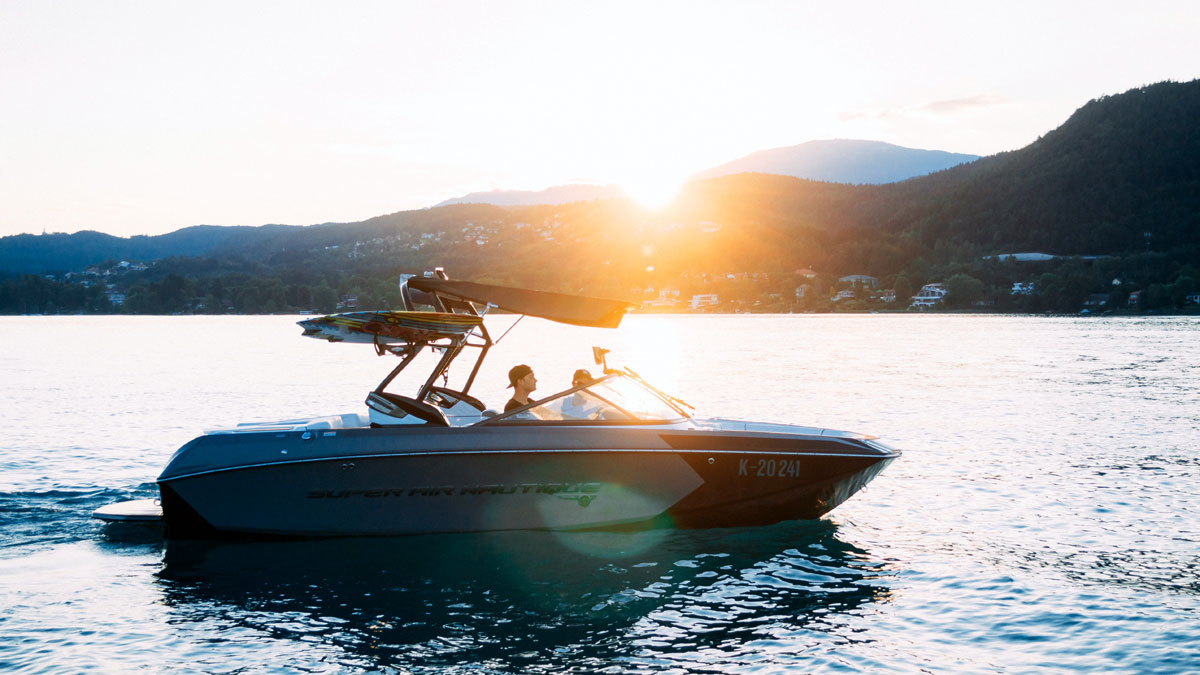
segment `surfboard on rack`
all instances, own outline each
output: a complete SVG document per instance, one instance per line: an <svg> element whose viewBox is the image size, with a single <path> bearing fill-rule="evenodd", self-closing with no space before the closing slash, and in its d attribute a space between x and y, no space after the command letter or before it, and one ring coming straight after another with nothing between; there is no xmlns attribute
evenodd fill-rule
<svg viewBox="0 0 1200 675"><path fill-rule="evenodd" d="M361 311L327 315L297 322L304 330L303 336L335 342L367 343L372 344L410 343L423 343L445 338L458 338L482 324L481 316L440 312L386 311Z"/></svg>

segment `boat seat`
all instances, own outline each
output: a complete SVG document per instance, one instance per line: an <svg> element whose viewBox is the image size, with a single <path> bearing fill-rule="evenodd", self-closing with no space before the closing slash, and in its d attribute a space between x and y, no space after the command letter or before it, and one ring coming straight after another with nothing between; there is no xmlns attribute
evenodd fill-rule
<svg viewBox="0 0 1200 675"><path fill-rule="evenodd" d="M444 413L436 407L404 396L383 392L373 391L368 394L366 405L372 410L388 417L395 418L397 426L413 424L413 421L405 420L409 416L413 417L425 424L432 426L449 427L449 421ZM372 421L372 426L378 424Z"/></svg>
<svg viewBox="0 0 1200 675"><path fill-rule="evenodd" d="M427 395L427 400L432 400L435 405L444 408L451 408L459 401L466 403L472 407L479 411L483 411L486 406L480 401L474 397L464 393L443 387L431 386ZM437 399L441 398L440 403Z"/></svg>
<svg viewBox="0 0 1200 675"><path fill-rule="evenodd" d="M356 413L268 422L253 422L239 423L233 428L226 428L206 429L203 434L208 435L250 433L260 433L266 431L309 431L367 427L370 423L369 417Z"/></svg>

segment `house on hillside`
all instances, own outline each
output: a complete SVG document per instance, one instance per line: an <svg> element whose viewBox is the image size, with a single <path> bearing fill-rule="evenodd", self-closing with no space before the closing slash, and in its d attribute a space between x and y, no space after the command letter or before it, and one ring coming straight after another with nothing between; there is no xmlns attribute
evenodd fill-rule
<svg viewBox="0 0 1200 675"><path fill-rule="evenodd" d="M648 300L642 301L642 309L646 311L675 309L678 306L680 291L668 288L664 288L659 290L656 298Z"/></svg>
<svg viewBox="0 0 1200 675"><path fill-rule="evenodd" d="M943 284L939 283L925 284L921 289L912 299L910 304L910 308L924 309L933 307L942 304L947 292Z"/></svg>
<svg viewBox="0 0 1200 675"><path fill-rule="evenodd" d="M864 275L848 275L839 278L839 282L852 284L854 287L863 288L869 287L874 288L878 287L878 279L872 276Z"/></svg>
<svg viewBox="0 0 1200 675"><path fill-rule="evenodd" d="M699 294L692 296L689 306L691 310L695 311L705 308L714 307L719 304L719 299L717 294Z"/></svg>
<svg viewBox="0 0 1200 675"><path fill-rule="evenodd" d="M1033 282L1014 282L1012 286L1011 295L1033 295L1035 291Z"/></svg>
<svg viewBox="0 0 1200 675"><path fill-rule="evenodd" d="M1031 252L1024 252L1022 253L1012 253L1000 254L993 256L983 256L982 260L988 260L995 259L1001 261L1030 262L1046 262L1054 260L1058 257L1050 254Z"/></svg>

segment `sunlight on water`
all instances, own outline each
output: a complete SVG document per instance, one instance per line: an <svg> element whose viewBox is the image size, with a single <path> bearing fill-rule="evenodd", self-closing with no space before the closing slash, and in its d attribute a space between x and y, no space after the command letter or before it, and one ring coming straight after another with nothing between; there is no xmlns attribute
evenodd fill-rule
<svg viewBox="0 0 1200 675"><path fill-rule="evenodd" d="M684 349L685 339L679 334L683 329L679 321L667 316L647 316L645 320L630 322L627 330L620 331L621 340L614 343L613 353L610 357L612 367L630 367L656 387L669 393L678 392L685 370L689 366L703 369L701 362L687 362Z"/></svg>
<svg viewBox="0 0 1200 675"><path fill-rule="evenodd" d="M294 317L0 317L0 406L13 421L0 448L0 667L15 672L277 673L282 664L302 672L780 672L845 671L1190 672L1200 660L1200 418L1200 321L1187 318L1063 318L980 316L633 316L617 331L582 329L525 318L489 355L471 392L498 409L508 397L506 371L517 362L534 366L544 396L567 386L575 368L592 368L591 345L610 348L609 365L628 366L706 415L807 424L875 434L906 453L864 490L823 520L724 530L623 533L511 533L279 542L163 542L156 530L102 527L87 515L103 503L155 496L153 481L170 454L200 430L245 421L364 411L363 399L394 363L366 347L302 339ZM516 317L489 317L492 336L503 334ZM394 389L412 392L425 377L404 375Z"/></svg>

